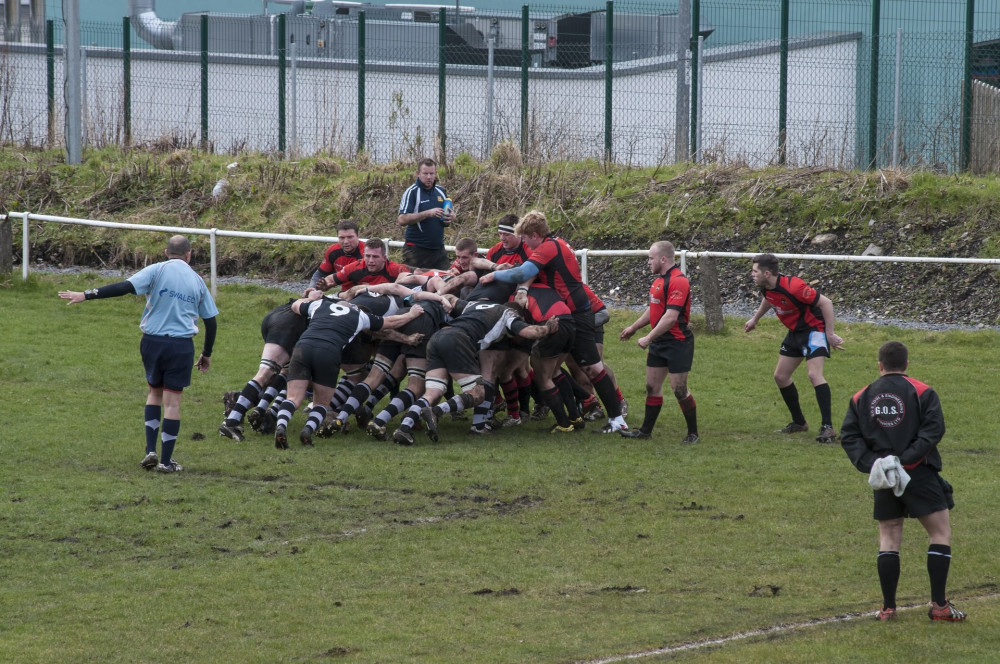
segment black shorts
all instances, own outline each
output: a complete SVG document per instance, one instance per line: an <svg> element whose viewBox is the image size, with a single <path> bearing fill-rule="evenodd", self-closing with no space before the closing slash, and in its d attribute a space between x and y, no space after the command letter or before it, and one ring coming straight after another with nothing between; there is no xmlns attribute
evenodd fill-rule
<svg viewBox="0 0 1000 664"><path fill-rule="evenodd" d="M594 315L590 309L582 312L574 312L572 316L575 328L575 337L571 355L576 362L581 368L597 364L602 360L596 344L595 336Z"/></svg>
<svg viewBox="0 0 1000 664"><path fill-rule="evenodd" d="M144 334L141 339L140 350L147 382L151 387L162 388L177 392L190 385L193 366L195 361L193 340L188 337L170 337Z"/></svg>
<svg viewBox="0 0 1000 664"><path fill-rule="evenodd" d="M308 380L318 385L330 387L336 386L340 367L340 350L333 346L314 346L310 344L298 344L294 349L290 360L287 378L288 381L300 380Z"/></svg>
<svg viewBox="0 0 1000 664"><path fill-rule="evenodd" d="M818 357L830 357L829 344L825 333L813 330L803 332L788 331L779 350L780 355L789 357L811 359Z"/></svg>
<svg viewBox="0 0 1000 664"><path fill-rule="evenodd" d="M451 264L447 252L443 246L440 248L428 248L420 247L408 243L404 245L402 252L402 263L408 266L429 269L449 270Z"/></svg>
<svg viewBox="0 0 1000 664"><path fill-rule="evenodd" d="M878 490L874 491L874 504L873 515L876 520L889 520L903 517L910 518L919 518L935 512L954 508L952 487L939 473L925 464L921 464L915 468L907 471L911 479L901 497L896 497L891 489Z"/></svg>
<svg viewBox="0 0 1000 664"><path fill-rule="evenodd" d="M540 358L552 358L560 356L571 351L575 338L575 325L571 319L560 317L558 330L554 333L541 338L536 341L532 350L532 354Z"/></svg>
<svg viewBox="0 0 1000 664"><path fill-rule="evenodd" d="M694 342L693 338L689 341L682 341L677 339L660 337L649 345L647 355L646 366L652 368L668 367L668 373L677 374L690 372L693 364L694 348Z"/></svg>
<svg viewBox="0 0 1000 664"><path fill-rule="evenodd" d="M435 369L445 368L451 375L459 374L479 375L481 371L479 359L479 350L465 331L459 328L447 327L434 334L427 346L428 373Z"/></svg>
<svg viewBox="0 0 1000 664"><path fill-rule="evenodd" d="M296 343L301 335L306 329L308 322L306 318L291 311L290 307L280 307L268 313L262 321L261 326L261 335L265 343L280 345L290 356L293 351Z"/></svg>

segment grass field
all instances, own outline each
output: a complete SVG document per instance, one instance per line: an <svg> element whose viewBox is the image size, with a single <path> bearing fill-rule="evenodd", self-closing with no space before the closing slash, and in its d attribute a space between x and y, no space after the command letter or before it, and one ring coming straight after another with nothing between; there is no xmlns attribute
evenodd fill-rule
<svg viewBox="0 0 1000 664"><path fill-rule="evenodd" d="M992 331L923 332L854 324L837 326L848 347L826 366L839 421L850 395L875 377L875 350L892 337L911 348L911 374L939 390L949 431L940 447L956 499L950 596L970 617L966 624L930 624L922 607L903 611L896 624L825 619L874 611L879 603L870 490L838 446L820 446L810 436L782 437L770 433L789 419L771 376L783 328L770 316L749 336L735 319L721 335L705 335L696 319L697 349L690 385L699 407L701 444L681 447L682 415L668 398L652 441L582 434L553 440L533 424L487 438L466 437L462 424L442 421L442 441L403 448L355 432L282 453L255 433L242 444L217 436L223 392L240 388L258 367L260 317L288 295L250 287L222 288L219 337L210 373L196 376L185 394L176 456L186 471L164 476L141 471L144 385L138 351L141 298L127 297L66 307L55 291L101 284L110 280L86 276L19 279L0 287L0 478L0 662L260 662L293 661L498 663L619 661L633 653L642 661L730 662L993 661L1000 646L995 489L1000 469L996 432L997 334ZM633 314L619 311L608 325L607 355L631 404L633 426L642 420L644 354L615 338ZM899 604L914 607L927 601L926 538L917 523L907 523ZM813 429L819 417L804 371L796 379ZM683 650L673 648L715 640L722 642Z"/></svg>

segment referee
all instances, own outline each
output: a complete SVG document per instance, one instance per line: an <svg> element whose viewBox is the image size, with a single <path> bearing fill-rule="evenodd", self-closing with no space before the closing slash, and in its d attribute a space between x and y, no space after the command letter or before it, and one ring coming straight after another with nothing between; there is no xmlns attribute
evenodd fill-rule
<svg viewBox="0 0 1000 664"><path fill-rule="evenodd" d="M180 403L183 389L190 385L193 365L203 372L208 371L216 335L218 309L203 280L189 265L192 251L190 242L184 235L170 237L165 252L167 260L147 266L124 281L85 291L60 291L59 297L68 301L68 305L88 300L129 295L145 295L147 300L140 325L143 334L140 349L149 388L144 412L146 453L140 465L147 470L169 473L181 471L183 467L171 458L180 429ZM201 354L195 363L193 338L198 332L197 321L199 317L204 321L205 333ZM160 456L155 452L158 434L161 440Z"/></svg>

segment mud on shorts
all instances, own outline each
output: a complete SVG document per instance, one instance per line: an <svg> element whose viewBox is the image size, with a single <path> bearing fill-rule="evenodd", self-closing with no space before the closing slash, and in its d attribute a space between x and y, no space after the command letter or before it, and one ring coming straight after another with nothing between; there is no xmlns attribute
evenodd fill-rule
<svg viewBox="0 0 1000 664"><path fill-rule="evenodd" d="M291 309L282 307L267 314L261 322L261 335L265 343L280 345L290 356L299 338L306 328L308 323L307 319L291 311Z"/></svg>
<svg viewBox="0 0 1000 664"><path fill-rule="evenodd" d="M317 346L302 344L297 344L290 359L287 381L302 380L308 380L322 386L331 387L336 386L340 367L340 350L331 345L325 346Z"/></svg>
<svg viewBox="0 0 1000 664"><path fill-rule="evenodd" d="M829 344L825 332L811 330L803 332L788 331L779 350L779 355L809 360L818 357L830 357Z"/></svg>
<svg viewBox="0 0 1000 664"><path fill-rule="evenodd" d="M657 368L668 367L668 373L677 374L690 372L693 364L694 348L694 340L684 341L672 338L665 339L661 337L652 342L647 349L646 367Z"/></svg>
<svg viewBox="0 0 1000 664"><path fill-rule="evenodd" d="M919 518L935 512L954 508L953 488L938 472L924 463L907 471L911 478L902 496L896 497L891 489L879 490L874 491L874 504L873 515L876 520L888 520L902 517L909 518Z"/></svg>
<svg viewBox="0 0 1000 664"><path fill-rule="evenodd" d="M437 332L430 340L427 347L427 357L428 361L427 372L443 368L453 375L457 374L478 375L481 371L479 359L479 350L463 329L451 327L446 327Z"/></svg>

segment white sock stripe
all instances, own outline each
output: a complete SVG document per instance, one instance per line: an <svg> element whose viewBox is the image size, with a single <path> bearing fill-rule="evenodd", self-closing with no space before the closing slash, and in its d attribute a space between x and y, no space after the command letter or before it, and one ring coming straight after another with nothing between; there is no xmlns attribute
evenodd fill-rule
<svg viewBox="0 0 1000 664"><path fill-rule="evenodd" d="M160 420L148 420L144 422L146 427L151 429L158 430L160 426Z"/></svg>
<svg viewBox="0 0 1000 664"><path fill-rule="evenodd" d="M950 559L952 557L950 553L946 553L933 551L929 551L928 550L927 555L935 555L942 556L946 557Z"/></svg>

